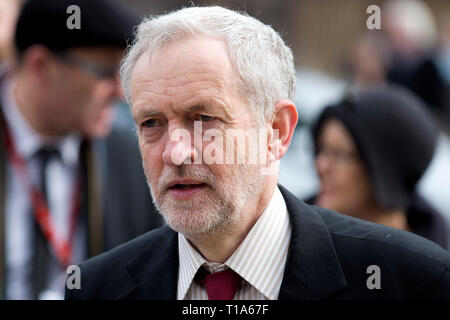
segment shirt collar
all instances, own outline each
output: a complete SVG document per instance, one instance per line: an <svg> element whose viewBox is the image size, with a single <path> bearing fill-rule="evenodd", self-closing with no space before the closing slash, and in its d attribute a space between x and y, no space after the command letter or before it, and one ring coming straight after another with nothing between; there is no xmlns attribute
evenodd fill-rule
<svg viewBox="0 0 450 320"><path fill-rule="evenodd" d="M218 271L229 267L237 273L266 297L273 300L277 298L281 285L282 277L290 239L291 229L286 204L280 191L277 186L268 205L243 241L229 259L223 264L211 262L207 262L203 257L190 243L183 234L178 233L180 268L179 266L178 298L183 299L190 287L195 275L200 267L204 264L207 269ZM278 255L270 252L271 248L278 248ZM266 282L267 279L273 279L273 281ZM262 266L266 267L262 273Z"/></svg>
<svg viewBox="0 0 450 320"><path fill-rule="evenodd" d="M197 271L206 261L198 252L189 242L184 235L178 232L179 258L179 266L178 287L177 294L179 298L184 299L185 296L192 282Z"/></svg>
<svg viewBox="0 0 450 320"><path fill-rule="evenodd" d="M26 120L18 108L14 96L14 90L15 84L10 78L6 77L3 83L0 97L3 103L1 104L10 133L13 139L16 150L25 160L31 160L32 158L40 148L47 144L42 136L33 129ZM81 137L78 133L74 133L57 139L51 143L60 151L63 163L69 166L74 166L78 163L79 149L81 141Z"/></svg>

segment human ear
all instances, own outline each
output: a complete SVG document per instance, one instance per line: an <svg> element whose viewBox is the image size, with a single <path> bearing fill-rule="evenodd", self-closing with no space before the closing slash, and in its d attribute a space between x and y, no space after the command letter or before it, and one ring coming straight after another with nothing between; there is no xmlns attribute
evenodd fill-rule
<svg viewBox="0 0 450 320"><path fill-rule="evenodd" d="M50 51L45 47L41 45L34 45L27 49L23 56L21 63L22 69L26 70L27 72L40 82L47 82L49 78L51 72L52 60L52 55Z"/></svg>
<svg viewBox="0 0 450 320"><path fill-rule="evenodd" d="M272 135L269 142L269 154L271 154L272 160L278 160L282 158L288 149L298 120L298 116L296 108L293 102L288 100L282 100L276 103L275 108L274 116L272 117L271 126Z"/></svg>

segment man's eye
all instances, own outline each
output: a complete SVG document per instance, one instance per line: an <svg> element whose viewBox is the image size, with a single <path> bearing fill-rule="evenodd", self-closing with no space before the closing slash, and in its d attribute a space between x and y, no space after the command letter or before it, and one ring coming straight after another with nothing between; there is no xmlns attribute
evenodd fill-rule
<svg viewBox="0 0 450 320"><path fill-rule="evenodd" d="M213 121L215 118L211 116L204 115L200 115L200 119L202 122L206 122Z"/></svg>
<svg viewBox="0 0 450 320"><path fill-rule="evenodd" d="M150 128L156 126L158 124L156 119L149 119L147 120L142 123L142 127L146 128Z"/></svg>

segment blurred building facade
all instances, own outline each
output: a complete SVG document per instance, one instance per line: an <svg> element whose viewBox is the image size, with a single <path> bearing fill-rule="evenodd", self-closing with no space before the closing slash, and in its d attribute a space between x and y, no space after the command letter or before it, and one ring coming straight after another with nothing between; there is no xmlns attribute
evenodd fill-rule
<svg viewBox="0 0 450 320"><path fill-rule="evenodd" d="M193 3L197 5L219 5L238 10L243 10L256 17L265 23L271 25L282 34L285 41L290 45L294 52L297 67L307 67L317 69L335 75L341 75L342 69L341 64L344 56L356 37L367 30L366 21L369 15L365 12L368 6L373 4L381 6L388 1L370 0L284 0L277 1L267 0L201 0L197 1L177 0L121 0L133 6L143 15L156 15L185 6L189 6ZM435 16L438 25L442 25L447 20L450 13L450 0L424 0Z"/></svg>

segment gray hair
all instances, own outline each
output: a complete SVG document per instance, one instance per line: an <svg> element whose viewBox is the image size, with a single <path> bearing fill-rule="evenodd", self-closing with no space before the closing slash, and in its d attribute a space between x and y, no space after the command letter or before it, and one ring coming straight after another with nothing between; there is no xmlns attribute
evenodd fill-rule
<svg viewBox="0 0 450 320"><path fill-rule="evenodd" d="M250 16L220 7L189 7L168 14L146 19L139 25L134 42L122 62L120 72L122 84L127 101L131 104L130 81L134 66L142 54L147 50L151 53L172 41L187 39L202 35L207 36L223 41L228 47L230 59L238 73L239 78L238 83L241 92L256 113L258 121L272 117L276 102L285 99L293 100L295 85L295 72L292 51L285 44L278 33L269 26Z"/></svg>

